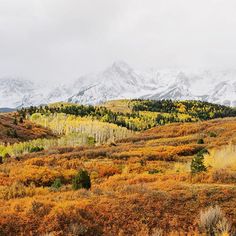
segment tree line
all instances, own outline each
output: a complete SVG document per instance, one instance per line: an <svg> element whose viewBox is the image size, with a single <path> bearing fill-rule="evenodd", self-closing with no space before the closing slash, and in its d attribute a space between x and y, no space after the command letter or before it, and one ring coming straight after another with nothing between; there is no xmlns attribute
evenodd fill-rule
<svg viewBox="0 0 236 236"><path fill-rule="evenodd" d="M112 123L125 128L135 131L139 131L148 129L158 125L163 125L175 122L192 122L200 120L207 120L211 119L236 116L236 110L230 107L199 101L183 101L161 100L148 100L136 99L130 101L131 111L126 113L113 111L103 106L80 105L74 104L67 105L61 104L57 106L38 106L40 107L32 106L18 110L20 117L24 118L28 115L31 115L35 113L48 114L62 113L82 117L87 117L104 122ZM146 115L144 112L148 112L152 114L151 117Z"/></svg>

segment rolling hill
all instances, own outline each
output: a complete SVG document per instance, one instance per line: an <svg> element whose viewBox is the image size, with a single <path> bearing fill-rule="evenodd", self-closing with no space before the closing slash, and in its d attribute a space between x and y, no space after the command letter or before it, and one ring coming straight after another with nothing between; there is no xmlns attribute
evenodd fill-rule
<svg viewBox="0 0 236 236"><path fill-rule="evenodd" d="M56 136L48 129L36 124L31 122L28 120L21 120L19 116L18 117L16 113L0 113L0 143L9 144L26 141L39 138L51 138Z"/></svg>
<svg viewBox="0 0 236 236"><path fill-rule="evenodd" d="M118 126L126 128L133 131L139 131L160 125L176 122L195 122L201 120L207 120L216 118L231 117L236 117L236 110L226 106L204 102L196 101L182 101L160 100L161 101L149 100L135 99L133 100L121 100L113 101L96 106L81 105L70 103L57 103L46 106L23 108L17 112L23 117L31 116L37 113L39 114L35 116L40 118L41 122L48 123L44 120L51 120L54 115L61 113L68 115L86 118L103 122L112 123ZM33 120L37 123L37 118Z"/></svg>

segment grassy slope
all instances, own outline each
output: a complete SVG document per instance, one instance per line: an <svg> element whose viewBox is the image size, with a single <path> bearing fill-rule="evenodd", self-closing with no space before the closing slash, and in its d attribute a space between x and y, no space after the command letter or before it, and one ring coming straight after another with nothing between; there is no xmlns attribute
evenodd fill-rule
<svg viewBox="0 0 236 236"><path fill-rule="evenodd" d="M235 109L215 104L198 101L177 101L169 102L164 100L160 101L142 100L130 100L124 99L122 100L114 100L106 102L101 105L115 112L132 113L136 110L140 115L148 119L155 121L159 115L167 119L165 123L161 123L161 125L174 122L185 122L191 120L191 121L208 120L214 118L221 117L236 117ZM168 121L168 118L172 119L175 115L175 121ZM176 120L177 117L179 121Z"/></svg>
<svg viewBox="0 0 236 236"><path fill-rule="evenodd" d="M235 227L236 225L235 197L236 191L236 177L227 172L216 175L216 170L210 170L206 173L193 177L189 176L189 163L192 157L200 148L205 147L211 151L215 149L221 149L228 145L236 144L236 118L228 118L187 124L173 124L154 128L122 141L115 145L107 145L95 147L60 148L22 156L20 161L13 160L0 166L1 181L0 192L0 229L8 236L10 232L16 235L20 232L28 234L33 231L34 235L55 231L60 235L69 235L72 229L85 231L84 235L140 235L147 235L147 232L156 227L162 228L165 232L192 232L197 230L197 220L200 210L212 204L219 204ZM69 184L79 168L85 168L90 172L92 180L92 191L81 190L76 192L72 191ZM48 187L59 176L66 185L58 192L52 192ZM200 145L196 143L199 138L203 138L205 143ZM153 170L157 170L157 174L147 174ZM216 133L216 137L209 137L212 132ZM17 182L20 181L24 186Z"/></svg>
<svg viewBox="0 0 236 236"><path fill-rule="evenodd" d="M12 143L31 140L31 139L44 138L48 138L53 137L53 135L51 131L33 123L27 120L26 119L23 123L17 122L17 124L14 124L14 113L0 113L0 143ZM15 136L8 133L12 131L15 130L17 134L17 137L13 137ZM18 117L17 120L19 120Z"/></svg>
<svg viewBox="0 0 236 236"><path fill-rule="evenodd" d="M131 100L124 99L122 100L114 100L108 101L100 105L106 107L108 109L109 109L114 112L131 113L132 111L132 104Z"/></svg>

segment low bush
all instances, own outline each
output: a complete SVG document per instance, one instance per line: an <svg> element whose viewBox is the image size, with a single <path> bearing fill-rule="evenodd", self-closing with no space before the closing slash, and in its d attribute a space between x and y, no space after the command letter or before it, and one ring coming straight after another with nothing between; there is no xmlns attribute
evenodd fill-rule
<svg viewBox="0 0 236 236"><path fill-rule="evenodd" d="M204 144L204 140L201 138L202 139L198 139L197 144Z"/></svg>
<svg viewBox="0 0 236 236"><path fill-rule="evenodd" d="M210 132L209 135L209 137L217 137L217 134L214 132Z"/></svg>
<svg viewBox="0 0 236 236"><path fill-rule="evenodd" d="M43 147L35 146L36 147L31 147L29 151L30 153L43 151L45 149Z"/></svg>
<svg viewBox="0 0 236 236"><path fill-rule="evenodd" d="M218 170L214 170L212 173L212 178L213 182L226 183L236 183L236 175L235 171L233 171L226 169L220 169Z"/></svg>
<svg viewBox="0 0 236 236"><path fill-rule="evenodd" d="M8 132L6 133L8 137L14 138L18 138L18 135L15 129L12 130L10 129L6 131Z"/></svg>
<svg viewBox="0 0 236 236"><path fill-rule="evenodd" d="M203 211L201 211L200 216L200 220L199 225L202 232L207 234L208 235L212 236L217 235L231 235L231 226L230 224L225 217L219 206L212 207L212 206Z"/></svg>
<svg viewBox="0 0 236 236"><path fill-rule="evenodd" d="M56 178L51 187L53 189L57 190L61 188L62 187L62 183L60 178Z"/></svg>
<svg viewBox="0 0 236 236"><path fill-rule="evenodd" d="M12 185L5 187L0 190L0 198L7 200L17 198L21 198L26 196L27 194L26 188L21 182L17 181L12 184Z"/></svg>
<svg viewBox="0 0 236 236"><path fill-rule="evenodd" d="M80 170L77 174L72 181L72 186L73 190L77 190L82 188L89 189L91 188L91 182L90 177L87 171L85 170Z"/></svg>
<svg viewBox="0 0 236 236"><path fill-rule="evenodd" d="M99 172L98 170L99 176L100 177L108 177L112 176L116 174L121 174L122 171L117 166L109 165L107 166L99 166Z"/></svg>
<svg viewBox="0 0 236 236"><path fill-rule="evenodd" d="M163 172L160 170L156 169L152 169L147 172L150 174L157 174Z"/></svg>

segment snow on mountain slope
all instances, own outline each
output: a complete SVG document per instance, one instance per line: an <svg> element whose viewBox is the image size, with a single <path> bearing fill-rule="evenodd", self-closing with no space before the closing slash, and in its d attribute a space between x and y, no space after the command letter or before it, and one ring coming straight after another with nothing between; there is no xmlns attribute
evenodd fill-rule
<svg viewBox="0 0 236 236"><path fill-rule="evenodd" d="M154 94L148 96L144 96L144 98L153 99L167 99L180 100L193 99L197 99L197 97L192 94L190 90L191 82L187 76L184 73L180 72L174 76L176 76L176 78L172 83L169 81L170 85L166 84L167 85L161 87L163 88L158 92Z"/></svg>
<svg viewBox="0 0 236 236"><path fill-rule="evenodd" d="M113 99L130 98L137 98L145 94L150 88L144 82L143 76L137 73L130 67L126 63L122 62L117 62L103 72L99 73L98 75L94 75L86 77L82 77L77 80L74 85L75 88L78 88L78 92L67 100L71 102L86 104L95 104L103 102L109 100Z"/></svg>
<svg viewBox="0 0 236 236"><path fill-rule="evenodd" d="M186 100L201 100L233 106L236 106L236 70L214 71L201 70L197 71L183 70L160 70L150 69L144 72L135 70L124 62L120 61L115 63L103 71L97 74L92 74L79 77L74 83L67 85L61 85L53 87L47 87L43 85L36 85L29 81L17 79L0 79L0 107L10 107L12 108L24 106L37 105L60 101L66 101L83 104L98 104L108 100L130 98L163 99Z"/></svg>
<svg viewBox="0 0 236 236"><path fill-rule="evenodd" d="M68 101L77 103L88 104L97 104L111 99L132 98L160 99L189 100L201 100L223 104L232 106L236 106L236 91L235 87L236 81L236 71L232 70L220 71L211 71L167 70L157 70L153 69L142 72L134 70L124 62L116 62L106 70L96 75L85 76L78 79L74 85L78 92L70 97Z"/></svg>
<svg viewBox="0 0 236 236"><path fill-rule="evenodd" d="M48 88L43 85L38 85L28 80L9 78L0 79L0 107L16 108L26 106L46 104L52 102L60 101L64 101L71 95L71 91L68 91L65 86L58 87L54 88Z"/></svg>
<svg viewBox="0 0 236 236"><path fill-rule="evenodd" d="M172 73L172 79L167 79L168 83L164 84L163 82L160 82L161 88L155 93L144 96L144 98L154 99L158 99L191 100L202 100L211 102L221 104L232 106L236 106L236 71L230 71L206 71L192 72L188 71ZM165 73L162 77L168 78Z"/></svg>
<svg viewBox="0 0 236 236"><path fill-rule="evenodd" d="M211 102L219 103L230 106L236 106L236 82L224 81L219 83L218 83L213 90L211 94L211 96L209 96L208 101Z"/></svg>
<svg viewBox="0 0 236 236"><path fill-rule="evenodd" d="M34 85L31 81L18 79L8 78L2 78L4 79L0 79L0 107L9 107L13 108L17 107L21 105L23 100L26 100L29 95L33 94L34 88L35 90Z"/></svg>

